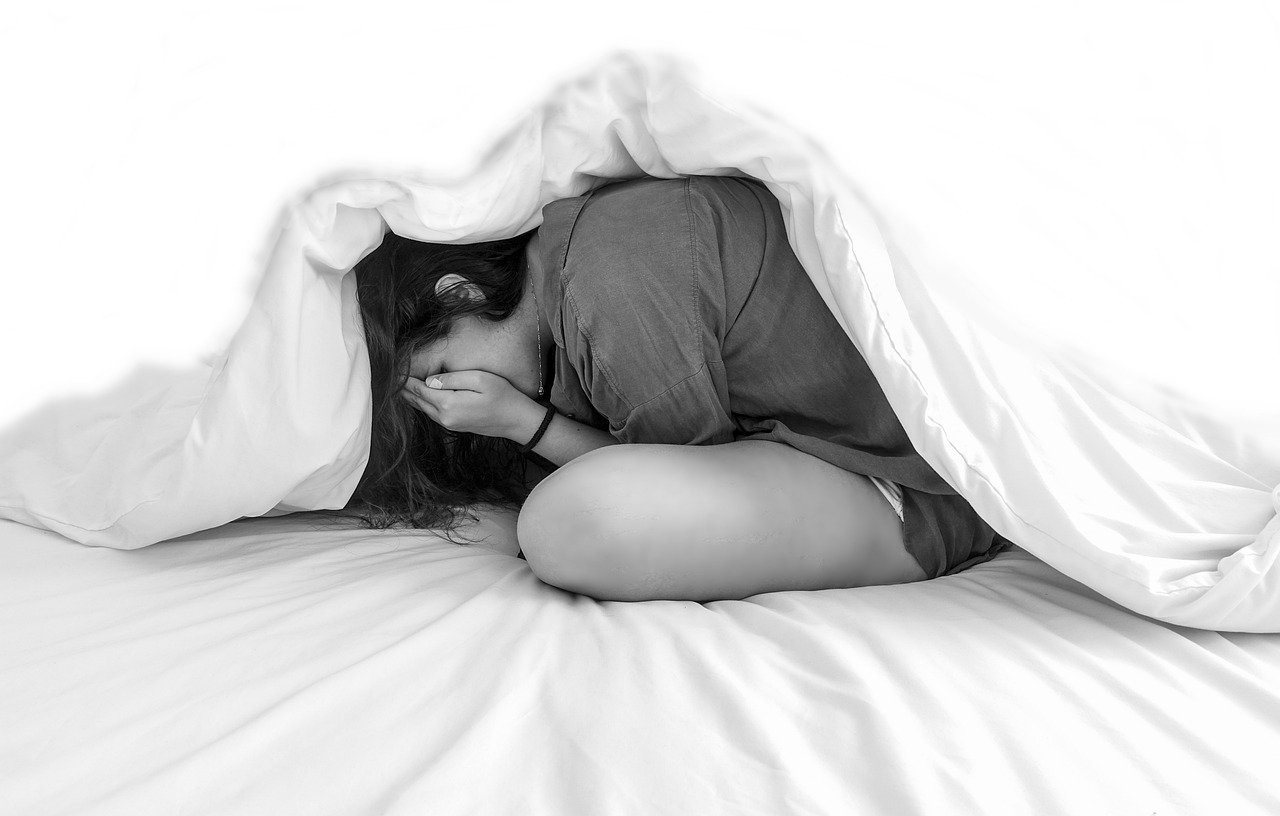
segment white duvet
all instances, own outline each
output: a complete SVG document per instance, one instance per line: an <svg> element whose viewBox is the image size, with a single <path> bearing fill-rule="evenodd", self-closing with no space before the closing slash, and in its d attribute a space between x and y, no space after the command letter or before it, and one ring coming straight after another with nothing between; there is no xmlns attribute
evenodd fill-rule
<svg viewBox="0 0 1280 816"><path fill-rule="evenodd" d="M486 154L475 173L446 183L411 175L344 179L314 189L290 204L249 314L227 349L205 368L146 374L93 401L68 402L11 427L0 440L0 515L101 547L138 548L245 516L342 506L353 491L368 453L368 373L350 269L390 230L423 241L468 242L510 236L537 226L542 205L613 180L643 175L744 174L763 180L781 202L792 246L832 311L867 360L917 450L996 530L1047 564L1137 613L1196 628L1280 632L1280 445L1278 413L1215 414L1126 375L1128 367L1038 344L943 298L939 275L926 261L925 240L900 231L806 135L706 81L691 65L669 57L622 52L556 90Z"/></svg>

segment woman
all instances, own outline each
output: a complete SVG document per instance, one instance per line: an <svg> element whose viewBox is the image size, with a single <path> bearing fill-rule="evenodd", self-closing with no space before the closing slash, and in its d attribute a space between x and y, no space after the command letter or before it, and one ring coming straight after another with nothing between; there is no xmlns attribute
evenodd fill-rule
<svg viewBox="0 0 1280 816"><path fill-rule="evenodd" d="M540 228L517 238L469 245L429 245L392 235L355 269L374 378L374 433L370 462L352 502L373 522L448 528L457 507L483 501L521 504L516 534L524 557L542 581L598 598L622 600L743 598L760 592L904 583L954 573L994 556L1008 544L916 453L868 366L824 303L788 243L779 203L761 182L744 177L694 177L630 179L545 205ZM522 455L543 466L543 477L530 492Z"/></svg>

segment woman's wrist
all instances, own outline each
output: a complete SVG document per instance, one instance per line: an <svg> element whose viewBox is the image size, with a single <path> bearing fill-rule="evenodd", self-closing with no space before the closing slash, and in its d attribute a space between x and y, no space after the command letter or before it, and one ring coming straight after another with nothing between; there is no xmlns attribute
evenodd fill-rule
<svg viewBox="0 0 1280 816"><path fill-rule="evenodd" d="M519 448L520 452L525 453L529 453L537 446L544 435L553 419L557 414L555 410L551 405L547 405L544 412L538 428L530 439Z"/></svg>
<svg viewBox="0 0 1280 816"><path fill-rule="evenodd" d="M508 430L504 437L521 445L527 444L539 428L546 415L548 406L530 398L521 402L514 413Z"/></svg>
<svg viewBox="0 0 1280 816"><path fill-rule="evenodd" d="M541 437L529 452L542 458L558 467L591 450L620 443L610 433L553 412L551 420ZM511 432L505 437L522 446L527 445L533 438L548 415L548 405L529 399L527 404L522 404L513 417Z"/></svg>

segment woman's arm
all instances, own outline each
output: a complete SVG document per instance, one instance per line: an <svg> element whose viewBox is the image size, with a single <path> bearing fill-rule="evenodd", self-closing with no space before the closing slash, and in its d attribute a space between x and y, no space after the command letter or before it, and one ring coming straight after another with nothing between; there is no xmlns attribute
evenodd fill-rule
<svg viewBox="0 0 1280 816"><path fill-rule="evenodd" d="M531 439L546 415L546 407L519 391L501 376L484 370L464 370L431 375L429 384L413 377L407 377L402 395L432 420L449 430L504 437L522 445ZM621 443L610 434L556 413L533 451L557 467L593 449Z"/></svg>
<svg viewBox="0 0 1280 816"><path fill-rule="evenodd" d="M591 450L621 443L606 431L600 430L556 413L532 452L559 466ZM531 400L521 404L518 416L507 438L519 444L526 444L538 429L546 413L546 406Z"/></svg>

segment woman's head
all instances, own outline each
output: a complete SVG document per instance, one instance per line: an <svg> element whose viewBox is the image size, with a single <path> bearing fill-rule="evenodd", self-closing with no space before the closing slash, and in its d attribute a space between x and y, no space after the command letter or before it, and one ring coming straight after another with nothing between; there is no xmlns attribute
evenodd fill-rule
<svg viewBox="0 0 1280 816"><path fill-rule="evenodd" d="M475 503L520 504L529 493L523 458L511 440L452 431L436 424L398 395L407 374L421 377L441 370L484 369L507 377L519 388L518 379L530 377L526 360L513 359L520 339L497 326L516 313L527 285L524 251L533 231L507 239L470 244L434 244L410 240L388 232L381 245L356 265L357 292L370 363L373 415L369 462L348 506L374 528L399 524L452 530L465 508Z"/></svg>
<svg viewBox="0 0 1280 816"><path fill-rule="evenodd" d="M455 317L450 322L447 333L433 332L435 338L416 343L408 362L408 374L423 382L436 373L453 371L482 370L501 376L517 389L531 397L538 396L539 380L536 331L537 311L527 295L531 287L525 284L521 291L525 293L518 306L500 320L480 311ZM436 298L483 300L485 296L478 286L457 273L449 273L438 279L435 288ZM550 331L542 332L550 340Z"/></svg>

